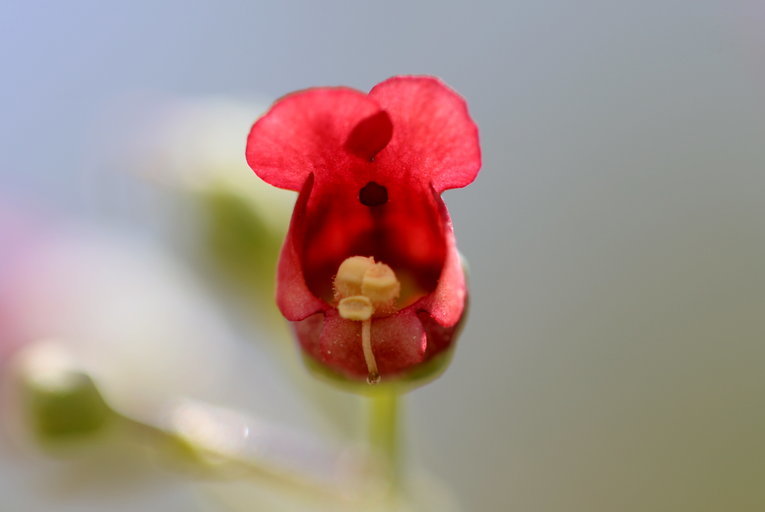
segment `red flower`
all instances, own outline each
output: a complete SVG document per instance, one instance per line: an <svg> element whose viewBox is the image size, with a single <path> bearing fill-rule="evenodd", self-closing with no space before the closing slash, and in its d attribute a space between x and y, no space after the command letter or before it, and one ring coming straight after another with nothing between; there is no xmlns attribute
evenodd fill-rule
<svg viewBox="0 0 765 512"><path fill-rule="evenodd" d="M440 195L446 189L466 186L475 179L481 164L477 130L461 97L437 79L429 77L394 77L375 86L368 94L348 88L315 88L290 94L279 100L253 127L248 138L246 153L248 163L262 179L275 186L300 191L279 263L277 301L282 314L293 323L300 345L309 356L333 373L354 380L368 378L370 382L409 375L451 347L465 311L467 295L465 277L455 243L451 221Z"/></svg>

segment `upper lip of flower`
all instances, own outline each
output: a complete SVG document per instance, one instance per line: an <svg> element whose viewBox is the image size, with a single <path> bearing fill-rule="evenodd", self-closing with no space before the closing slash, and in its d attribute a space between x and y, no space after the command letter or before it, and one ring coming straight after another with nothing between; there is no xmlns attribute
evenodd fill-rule
<svg viewBox="0 0 765 512"><path fill-rule="evenodd" d="M464 100L440 81L432 77L402 76L389 79L377 85L367 94L353 89L342 87L308 89L287 95L277 102L268 113L254 124L249 134L246 155L249 164L261 178L275 186L299 191L310 173L314 173L322 180L341 182L350 174L349 165L358 166L359 161L374 159L378 169L385 167L389 177L398 180L410 178L423 183L430 182L438 194L447 189L464 187L474 180L480 168L481 159L477 128L469 116Z"/></svg>

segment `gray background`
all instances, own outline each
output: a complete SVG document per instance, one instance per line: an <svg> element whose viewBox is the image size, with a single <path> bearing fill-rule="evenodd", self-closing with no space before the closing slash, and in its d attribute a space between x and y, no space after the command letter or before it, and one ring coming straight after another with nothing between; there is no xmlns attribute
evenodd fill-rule
<svg viewBox="0 0 765 512"><path fill-rule="evenodd" d="M570 511L760 511L765 509L765 127L765 5L761 1L531 2L350 2L139 1L4 2L0 10L1 99L0 186L6 195L22 194L63 211L87 215L104 207L87 179L100 169L92 129L120 98L159 95L219 95L272 97L312 85L348 85L364 89L393 74L435 74L466 96L481 131L485 166L471 187L446 194L462 250L472 268L472 311L451 367L441 379L407 397L410 448L421 463L445 481L467 510ZM184 497L149 492L121 505L126 510L188 510ZM5 498L24 503L33 499L1 484Z"/></svg>

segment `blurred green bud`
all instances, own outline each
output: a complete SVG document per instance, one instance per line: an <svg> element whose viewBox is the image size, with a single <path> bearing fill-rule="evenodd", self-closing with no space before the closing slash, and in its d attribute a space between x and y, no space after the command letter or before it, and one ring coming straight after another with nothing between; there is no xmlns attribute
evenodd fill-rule
<svg viewBox="0 0 765 512"><path fill-rule="evenodd" d="M55 344L44 342L31 346L22 357L18 370L21 404L27 423L38 440L44 443L60 443L89 438L103 431L113 417L112 411L103 398L93 380L85 373Z"/></svg>
<svg viewBox="0 0 765 512"><path fill-rule="evenodd" d="M245 293L257 295L256 299L261 300L267 304L271 304L274 291L276 264L288 219L284 219L283 228L274 229L273 221L261 215L260 211L252 206L248 200L223 188L213 188L201 194L206 223L202 241L212 260L232 282L241 287Z"/></svg>

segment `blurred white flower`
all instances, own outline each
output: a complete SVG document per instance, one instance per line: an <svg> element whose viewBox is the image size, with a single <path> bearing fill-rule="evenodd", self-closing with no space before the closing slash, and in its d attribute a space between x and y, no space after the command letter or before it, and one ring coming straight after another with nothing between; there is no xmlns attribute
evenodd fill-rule
<svg viewBox="0 0 765 512"><path fill-rule="evenodd" d="M189 395L202 399L218 397L229 375L231 336L222 320L194 281L178 264L147 242L115 235L99 230L71 229L38 241L35 247L26 251L26 258L6 267L2 300L7 324L3 328L19 340L27 342L51 338L60 339L71 356L86 373L95 379L108 402L121 412L131 415L147 415L161 408L165 402L179 396Z"/></svg>
<svg viewBox="0 0 765 512"><path fill-rule="evenodd" d="M267 222L272 230L282 232L291 213L295 197L294 193L268 186L258 178L247 165L244 157L245 141L253 122L267 110L268 102L247 102L224 98L197 98L184 100L177 99L167 103L139 122L134 134L137 160L131 169L151 180L167 186L172 186L195 192L223 191L242 197L254 209L257 216Z"/></svg>

